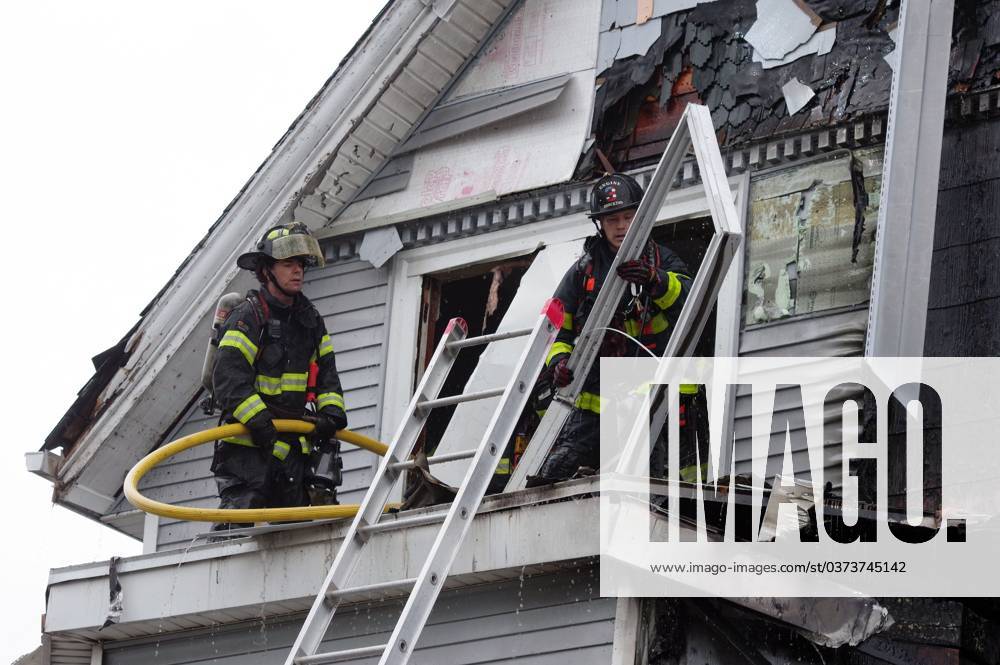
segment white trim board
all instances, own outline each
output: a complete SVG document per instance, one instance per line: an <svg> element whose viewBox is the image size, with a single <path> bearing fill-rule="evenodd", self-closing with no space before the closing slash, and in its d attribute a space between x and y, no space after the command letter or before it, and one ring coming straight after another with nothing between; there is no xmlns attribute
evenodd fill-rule
<svg viewBox="0 0 1000 665"><path fill-rule="evenodd" d="M582 213L576 213L552 220L402 251L393 257L390 276L389 327L380 431L385 438L395 435L399 421L411 397L416 363L416 334L419 322L423 278L428 275L475 264L500 261L532 253L543 247L584 238L594 233L593 223ZM709 215L709 205L703 186L696 185L671 192L658 213L656 225L678 222ZM716 336L738 334L739 307L719 307L716 325ZM749 189L749 177L743 175L730 178L729 183L741 215L745 215ZM741 286L742 274L736 272L736 285Z"/></svg>

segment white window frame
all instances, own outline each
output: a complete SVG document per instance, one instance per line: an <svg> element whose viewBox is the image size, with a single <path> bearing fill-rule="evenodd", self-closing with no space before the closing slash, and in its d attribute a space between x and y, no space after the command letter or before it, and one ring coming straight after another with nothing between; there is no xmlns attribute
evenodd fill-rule
<svg viewBox="0 0 1000 665"><path fill-rule="evenodd" d="M481 263L493 263L532 253L545 246L582 239L594 233L594 226L584 213L575 213L558 218L399 252L392 259L389 278L388 335L380 430L384 440L394 436L411 397L417 356L417 337L424 279L428 275ZM719 296L716 326L716 356L737 355L743 277L743 248L735 256ZM683 189L672 191L657 214L657 226L711 215L704 187L699 183ZM749 173L728 178L743 229L744 228L749 190Z"/></svg>

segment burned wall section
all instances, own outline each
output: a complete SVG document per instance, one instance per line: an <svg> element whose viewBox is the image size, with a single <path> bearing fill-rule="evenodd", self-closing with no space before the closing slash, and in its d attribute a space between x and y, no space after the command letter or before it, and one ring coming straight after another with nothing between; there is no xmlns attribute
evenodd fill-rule
<svg viewBox="0 0 1000 665"><path fill-rule="evenodd" d="M1000 188L1000 119L990 121L950 126L945 130L942 150L941 169L924 350L926 356L1000 356Z"/></svg>
<svg viewBox="0 0 1000 665"><path fill-rule="evenodd" d="M762 324L785 318L862 305L869 300L871 274L874 256L874 233L877 216L882 169L882 148L868 148L851 151L839 151L832 156L759 175L751 182L746 248L747 255L742 318L744 326Z"/></svg>
<svg viewBox="0 0 1000 665"><path fill-rule="evenodd" d="M697 4L693 9L650 17L645 24L618 25L615 21L637 21L619 8L631 0L605 0L593 127L595 147L603 151L619 171L652 163L662 152L685 106L692 101L709 106L723 148L848 122L887 110L891 87L899 0L805 0L789 9L788 4L750 0L721 0ZM978 91L1000 83L1000 0L957 0L948 92ZM799 12L811 19L815 31L807 42L776 59L767 60L748 40L762 46L768 42L754 34L757 24L778 28L787 19L774 8L781 4L783 12ZM591 150L581 164L577 175L586 177L601 169Z"/></svg>

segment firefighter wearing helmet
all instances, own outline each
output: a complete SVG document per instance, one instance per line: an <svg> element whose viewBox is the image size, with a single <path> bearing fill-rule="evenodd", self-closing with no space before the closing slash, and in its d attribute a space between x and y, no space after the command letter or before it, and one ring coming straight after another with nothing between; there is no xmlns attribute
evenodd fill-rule
<svg viewBox="0 0 1000 665"><path fill-rule="evenodd" d="M597 234L585 240L583 257L570 267L554 294L565 306L564 322L546 360L553 382L560 388L574 380L567 363L617 252L623 241L643 195L643 190L636 180L624 173L603 176L594 186L590 198L590 216L597 227ZM640 345L657 355L662 354L689 290L691 281L686 264L669 249L649 240L640 259L625 261L618 266L616 274L631 284L611 323L611 327L628 335L605 331L600 350L601 357L615 357L645 354ZM529 486L564 480L599 467L599 416L601 409L599 362L595 362L587 375L572 412L537 475L528 479Z"/></svg>
<svg viewBox="0 0 1000 665"><path fill-rule="evenodd" d="M322 317L302 292L305 269L324 265L323 253L305 224L293 223L273 227L265 233L253 251L240 255L236 265L255 274L262 287L248 292L244 301L232 309L222 326L212 377L215 397L226 422L246 425L250 435L230 437L217 442L212 465L222 509L286 507L310 505L306 484L310 471L310 454L315 446L337 447L332 435L347 426L346 411L332 343ZM311 437L276 432L274 418L300 419L306 414L307 393L314 398L316 427ZM244 525L219 524L216 530ZM336 502L335 495L324 503Z"/></svg>

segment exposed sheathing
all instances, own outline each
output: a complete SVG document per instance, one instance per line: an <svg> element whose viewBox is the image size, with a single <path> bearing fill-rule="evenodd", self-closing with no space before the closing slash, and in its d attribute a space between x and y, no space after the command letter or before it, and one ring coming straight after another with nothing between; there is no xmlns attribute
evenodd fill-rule
<svg viewBox="0 0 1000 665"><path fill-rule="evenodd" d="M656 157L663 149L685 104L696 100L709 106L723 145L733 145L790 132L842 123L887 108L893 69L885 57L897 48L889 34L898 19L898 0L804 0L821 22L816 36L833 29L836 35L832 49L824 55L808 54L786 64L765 68L761 62L754 62L754 49L743 37L758 19L756 0L719 0L649 20L659 23L660 36L641 54L606 59L608 66L598 73L594 124L596 143L618 168L629 168ZM978 90L1000 83L1000 0L958 0L949 81L950 92ZM816 93L795 114L790 114L782 88L795 78ZM619 27L608 21L602 27L602 46L624 41L631 26Z"/></svg>
<svg viewBox="0 0 1000 665"><path fill-rule="evenodd" d="M1000 183L1000 121L994 120L975 124L951 127L946 130L942 148L941 172L924 352L928 356L1000 356L1000 270Z"/></svg>
<svg viewBox="0 0 1000 665"><path fill-rule="evenodd" d="M747 264L743 317L744 325L760 324L788 317L861 304L868 300L874 248L874 223L865 225L865 220L876 220L881 181L882 153L880 147L841 153L836 157L762 176L752 181L747 236Z"/></svg>

